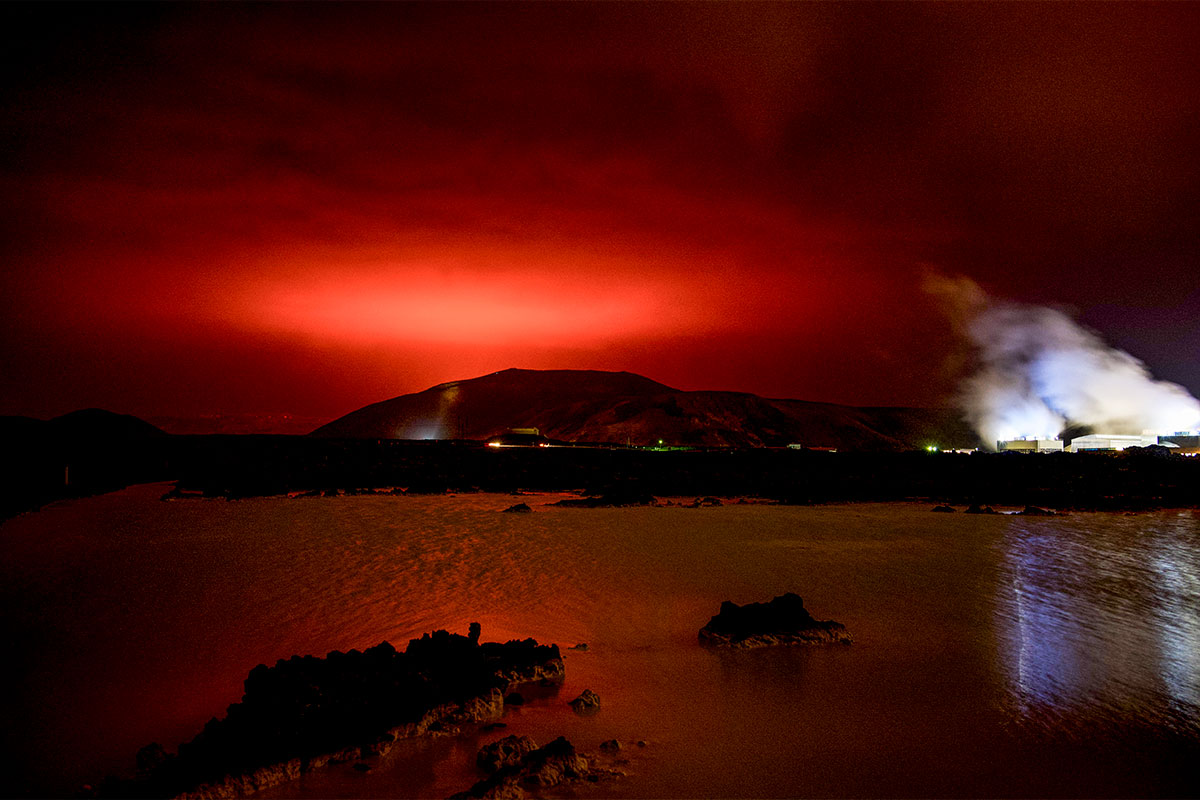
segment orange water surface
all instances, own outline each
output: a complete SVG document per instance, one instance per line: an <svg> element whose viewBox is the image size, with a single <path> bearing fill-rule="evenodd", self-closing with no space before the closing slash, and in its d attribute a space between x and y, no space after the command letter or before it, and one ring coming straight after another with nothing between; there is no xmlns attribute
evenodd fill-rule
<svg viewBox="0 0 1200 800"><path fill-rule="evenodd" d="M610 737L623 741L626 778L558 792L577 797L1005 796L1196 795L1200 754L1200 519L1191 512L1027 518L930 514L924 505L887 504L790 507L751 504L704 508L573 509L549 507L556 495L381 496L159 501L168 486L153 485L56 505L0 525L3 630L18 677L3 707L9 795L63 795L110 772L130 772L137 748L153 740L173 748L240 697L243 677L259 662L406 640L439 627L463 633L478 620L485 640L532 637L564 647L587 642L587 651L564 650L566 684L507 712L505 730L405 744L366 774L341 766L265 792L266 797L444 797L480 779L472 763L479 744L516 732L543 742L561 734L591 752ZM698 647L696 633L724 600L763 601L788 590L800 593L815 616L843 621L856 641L851 647L715 652ZM565 704L586 687L601 695L599 714L576 717ZM518 500L533 506L533 514L499 513Z"/></svg>

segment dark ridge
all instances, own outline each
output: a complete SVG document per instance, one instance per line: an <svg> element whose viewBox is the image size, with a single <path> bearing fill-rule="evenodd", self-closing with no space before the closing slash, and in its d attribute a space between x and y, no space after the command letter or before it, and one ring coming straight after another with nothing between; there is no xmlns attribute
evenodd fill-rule
<svg viewBox="0 0 1200 800"><path fill-rule="evenodd" d="M538 427L540 414L546 410L598 400L612 402L622 398L675 391L669 387L633 373L584 370L535 370L507 369L481 377L445 383L417 393L404 395L367 406L319 428L312 433L316 436L355 438L482 439L501 434L514 427Z"/></svg>
<svg viewBox="0 0 1200 800"><path fill-rule="evenodd" d="M0 460L0 520L60 499L87 496L123 488L133 483L174 478L169 464L173 438L156 427L135 417L92 408L77 411L46 421L23 417L0 417L0 435L5 443L5 458Z"/></svg>
<svg viewBox="0 0 1200 800"><path fill-rule="evenodd" d="M976 447L980 441L954 410L896 408L862 408L784 399L770 399L747 393L715 391L679 391L633 373L566 370L537 371L511 369L474 379L455 381L367 406L317 429L314 436L371 439L484 439L505 434L510 428L538 428L541 436L564 442L604 443L704 447L781 447L791 444L862 451L895 451L919 449L932 442L944 447Z"/></svg>
<svg viewBox="0 0 1200 800"><path fill-rule="evenodd" d="M167 436L165 432L153 425L135 416L117 413L95 408L89 408L68 413L52 419L47 423L48 427L58 435L64 437L106 439L121 439L155 438Z"/></svg>

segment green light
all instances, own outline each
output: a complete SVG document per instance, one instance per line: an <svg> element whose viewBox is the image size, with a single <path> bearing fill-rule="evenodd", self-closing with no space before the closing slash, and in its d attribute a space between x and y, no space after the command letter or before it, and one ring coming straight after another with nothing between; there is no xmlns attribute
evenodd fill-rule
<svg viewBox="0 0 1200 800"><path fill-rule="evenodd" d="M662 446L664 442L662 441L664 440L660 439L658 441L658 445L661 446Z"/></svg>

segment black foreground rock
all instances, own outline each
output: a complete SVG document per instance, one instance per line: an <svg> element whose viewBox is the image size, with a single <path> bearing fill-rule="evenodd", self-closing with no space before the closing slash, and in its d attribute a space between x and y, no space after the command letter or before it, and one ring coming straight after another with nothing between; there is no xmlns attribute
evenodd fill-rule
<svg viewBox="0 0 1200 800"><path fill-rule="evenodd" d="M851 638L842 624L834 621L817 621L804 607L802 598L793 593L787 593L767 603L755 603L739 606L729 601L723 602L719 612L699 632L698 637L701 645L742 649L769 646L827 644L851 644Z"/></svg>
<svg viewBox="0 0 1200 800"><path fill-rule="evenodd" d="M485 746L478 751L476 761L478 767L486 773L493 773L502 768L520 763L527 754L538 749L534 740L527 736L510 735Z"/></svg>
<svg viewBox="0 0 1200 800"><path fill-rule="evenodd" d="M505 761L489 777L477 783L468 790L452 795L452 800L466 800L471 797L489 800L521 800L527 796L527 790L536 793L542 789L587 781L594 782L623 775L620 771L592 767L587 757L578 753L570 741L561 736L541 748L525 749L534 742L523 736L521 742L506 742L510 737L494 744L504 743ZM480 751L478 759L482 769L485 761L489 766L494 762L489 745Z"/></svg>
<svg viewBox="0 0 1200 800"><path fill-rule="evenodd" d="M404 653L385 642L364 651L330 652L326 658L300 656L253 668L246 679L243 700L230 706L224 719L212 719L194 739L180 746L178 754L168 754L157 744L149 745L138 754L138 777L133 780L107 779L97 790L101 797L177 797L202 798L243 796L330 764L366 759L385 754L396 740L434 733L451 733L456 726L497 718L504 712L503 692L517 683L563 679L564 669L557 645L543 646L532 640L479 644L479 625L472 623L469 637L441 630L410 641Z"/></svg>
<svg viewBox="0 0 1200 800"><path fill-rule="evenodd" d="M599 696L590 689L584 689L582 693L577 697L568 703L576 713L584 714L595 713L600 709L601 704Z"/></svg>

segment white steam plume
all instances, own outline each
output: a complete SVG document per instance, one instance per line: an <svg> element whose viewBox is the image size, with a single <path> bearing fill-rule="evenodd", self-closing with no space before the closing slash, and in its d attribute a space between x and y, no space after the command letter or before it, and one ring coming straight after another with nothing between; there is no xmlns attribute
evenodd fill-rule
<svg viewBox="0 0 1200 800"><path fill-rule="evenodd" d="M992 300L970 279L929 275L926 280L926 289L948 303L977 351L979 368L964 382L960 398L967 418L986 444L1019 437L1055 437L1066 425L1087 425L1102 433L1131 434L1172 432L1200 427L1200 402L1177 384L1154 380L1143 363L1128 353L1108 347L1101 339L1058 310Z"/></svg>

